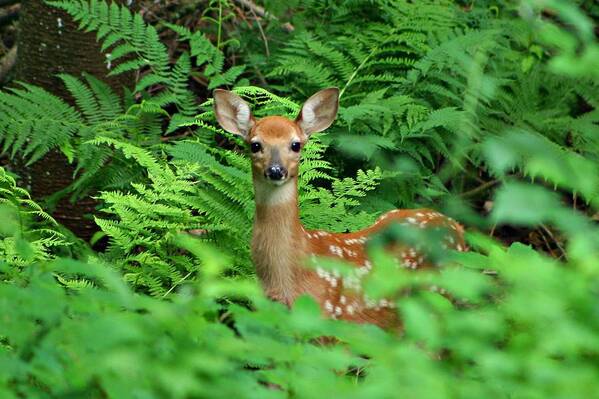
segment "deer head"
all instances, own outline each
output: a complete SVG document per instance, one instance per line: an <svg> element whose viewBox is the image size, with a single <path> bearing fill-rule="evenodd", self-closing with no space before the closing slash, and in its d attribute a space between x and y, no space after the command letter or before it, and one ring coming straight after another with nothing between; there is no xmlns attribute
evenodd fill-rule
<svg viewBox="0 0 599 399"><path fill-rule="evenodd" d="M312 133L323 131L333 123L338 110L339 92L338 88L327 88L316 93L305 102L297 118L293 120L280 116L270 116L257 120L253 117L249 105L240 97L229 91L218 89L214 90L214 107L216 118L223 129L231 133L241 136L250 146L254 182L261 184L266 183L272 186L282 186L290 181L294 181L297 177L301 150Z"/></svg>

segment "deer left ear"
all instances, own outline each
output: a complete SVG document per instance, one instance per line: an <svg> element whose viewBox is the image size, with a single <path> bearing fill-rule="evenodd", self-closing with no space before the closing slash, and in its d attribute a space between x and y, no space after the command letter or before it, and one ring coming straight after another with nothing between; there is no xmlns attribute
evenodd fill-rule
<svg viewBox="0 0 599 399"><path fill-rule="evenodd" d="M304 104L296 120L296 122L307 136L315 132L319 132L328 128L334 121L338 110L339 98L339 88L328 88L318 92L310 97Z"/></svg>

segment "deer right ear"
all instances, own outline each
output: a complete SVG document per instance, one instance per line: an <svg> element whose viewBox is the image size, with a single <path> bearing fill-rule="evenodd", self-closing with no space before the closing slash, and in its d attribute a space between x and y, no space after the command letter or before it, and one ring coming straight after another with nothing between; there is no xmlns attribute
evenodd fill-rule
<svg viewBox="0 0 599 399"><path fill-rule="evenodd" d="M254 124L254 120L249 105L239 96L229 91L220 89L213 90L214 104L214 111L218 122L223 129L231 133L239 135L246 139L249 133Z"/></svg>
<svg viewBox="0 0 599 399"><path fill-rule="evenodd" d="M320 91L313 95L304 103L296 121L304 133L308 136L313 133L322 131L328 128L334 121L338 110L339 102L339 88L332 87Z"/></svg>

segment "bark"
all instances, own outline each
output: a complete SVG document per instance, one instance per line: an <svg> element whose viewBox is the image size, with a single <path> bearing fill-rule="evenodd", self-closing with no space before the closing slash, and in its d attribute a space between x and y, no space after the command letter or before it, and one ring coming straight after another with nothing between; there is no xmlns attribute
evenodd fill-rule
<svg viewBox="0 0 599 399"><path fill-rule="evenodd" d="M0 60L0 84L2 84L11 71L14 66L16 62L17 50L17 45L11 48L7 54Z"/></svg>
<svg viewBox="0 0 599 399"><path fill-rule="evenodd" d="M107 70L105 55L100 52L100 45L96 42L95 33L86 33L77 30L77 24L65 13L47 5L41 0L23 0L19 28L18 49L16 71L17 80L35 84L72 103L72 99L56 74L65 73L78 76L83 72L87 72L107 82L118 92L132 81L130 75L106 79ZM65 188L73 182L74 165L69 164L62 153L54 151L27 168L23 166L24 162L16 162L16 170L24 179L34 198L40 200ZM94 209L96 202L89 197L71 204L67 197L63 197L52 211L54 217L81 238L88 240L98 228L89 215Z"/></svg>

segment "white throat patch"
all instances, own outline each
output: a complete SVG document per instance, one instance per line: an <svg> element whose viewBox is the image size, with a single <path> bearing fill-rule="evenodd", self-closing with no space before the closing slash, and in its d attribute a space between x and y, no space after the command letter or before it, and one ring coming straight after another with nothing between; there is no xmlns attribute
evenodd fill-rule
<svg viewBox="0 0 599 399"><path fill-rule="evenodd" d="M291 180L279 185L275 185L265 181L254 181L255 199L257 204L266 205L277 205L289 202L295 199L296 193L296 184Z"/></svg>

